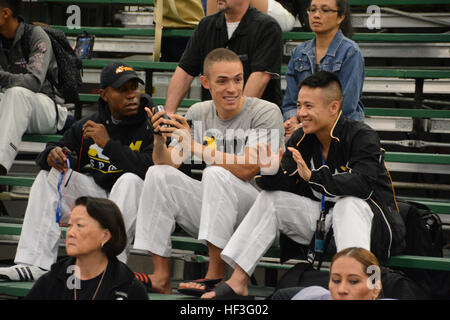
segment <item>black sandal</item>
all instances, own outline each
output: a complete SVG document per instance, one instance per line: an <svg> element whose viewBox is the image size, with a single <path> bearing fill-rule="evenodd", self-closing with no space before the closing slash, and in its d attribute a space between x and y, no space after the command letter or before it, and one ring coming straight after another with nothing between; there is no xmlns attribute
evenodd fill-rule
<svg viewBox="0 0 450 320"><path fill-rule="evenodd" d="M224 282L219 285L212 290L216 293L216 296L212 299L215 300L254 300L255 296L244 296L236 294L234 291L227 283Z"/></svg>
<svg viewBox="0 0 450 320"><path fill-rule="evenodd" d="M212 291L215 287L215 285L221 281L223 280L221 279L207 279L203 278L201 279L200 279L188 281L185 283L190 283L190 282L202 284L205 286L205 289L187 288L178 288L177 291L182 294L198 297L202 296L205 293Z"/></svg>

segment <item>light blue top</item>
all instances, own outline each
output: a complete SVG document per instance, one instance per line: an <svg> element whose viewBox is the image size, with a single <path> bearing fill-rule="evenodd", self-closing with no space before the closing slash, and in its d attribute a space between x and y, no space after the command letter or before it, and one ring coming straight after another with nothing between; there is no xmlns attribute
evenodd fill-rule
<svg viewBox="0 0 450 320"><path fill-rule="evenodd" d="M330 291L320 286L311 286L309 287L303 288L296 294L290 299L292 300L332 300L332 297ZM384 298L380 299L377 300L396 300L398 299L388 298Z"/></svg>
<svg viewBox="0 0 450 320"><path fill-rule="evenodd" d="M296 116L297 106L298 86L301 81L317 71L329 71L337 74L342 87L344 97L343 106L343 113L346 117L360 121L364 119L364 107L361 101L362 91L364 82L365 72L364 59L358 45L353 41L344 36L340 29L335 36L319 65L319 70L316 70L316 65L315 38L298 45L292 52L286 75L287 86L282 105L283 118L286 120L293 116Z"/></svg>
<svg viewBox="0 0 450 320"><path fill-rule="evenodd" d="M330 291L322 287L318 286L311 286L300 290L297 294L292 297L291 300L332 300Z"/></svg>

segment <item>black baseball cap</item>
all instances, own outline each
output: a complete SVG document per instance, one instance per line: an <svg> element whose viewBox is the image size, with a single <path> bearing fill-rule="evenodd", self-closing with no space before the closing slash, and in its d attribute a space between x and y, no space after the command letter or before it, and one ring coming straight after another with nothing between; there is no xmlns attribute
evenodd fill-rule
<svg viewBox="0 0 450 320"><path fill-rule="evenodd" d="M104 67L101 73L100 80L100 84L103 89L109 86L115 89L119 88L129 80L135 79L142 84L144 84L144 81L138 77L138 75L134 69L129 65L125 63L119 61L117 62L113 62Z"/></svg>

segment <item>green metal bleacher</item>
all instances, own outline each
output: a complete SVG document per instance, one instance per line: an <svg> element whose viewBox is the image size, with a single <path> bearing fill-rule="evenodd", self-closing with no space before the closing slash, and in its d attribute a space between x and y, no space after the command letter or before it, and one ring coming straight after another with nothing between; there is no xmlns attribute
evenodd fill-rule
<svg viewBox="0 0 450 320"><path fill-rule="evenodd" d="M425 269L450 271L450 258L428 257L424 257L403 255L401 256L393 256L389 258L390 259L382 264L393 267ZM173 249L192 251L201 256L205 256L209 253L207 247L198 240L188 236L174 236L172 238L172 245ZM21 231L21 223L0 222L0 235L6 235L19 236ZM274 258L279 258L280 255L279 246L272 246L263 257ZM289 269L292 265L287 264L280 268ZM276 264L270 264L270 267L277 267ZM63 236L65 236L65 228L63 231ZM207 261L201 259L201 261Z"/></svg>
<svg viewBox="0 0 450 320"><path fill-rule="evenodd" d="M446 166L450 167L450 154L444 154L417 153L407 152L386 152L385 161L388 162L409 163L416 164L430 164ZM450 214L450 200L445 201L445 200L407 198L410 200L421 202L429 206L438 213L443 214ZM34 177L24 176L12 176L8 175L6 176L0 176L0 185L21 186L30 187L34 181ZM57 141L61 136L53 135L25 135L23 140L27 141L42 142ZM449 118L450 115L446 114Z"/></svg>
<svg viewBox="0 0 450 320"><path fill-rule="evenodd" d="M415 92L416 107L420 107L423 96L424 79L450 79L450 70L406 68L393 68L366 68L366 77L372 77L405 78L414 79L416 83L416 94ZM153 76L153 72L158 71L174 71L178 64L174 62L130 61L128 63L137 70L141 70L145 71L145 92L152 92ZM83 67L86 68L101 69L113 60L111 59L91 59L89 60L83 60ZM77 118L81 117L81 103L75 107ZM394 113L397 111L388 111L388 109L380 109L377 114L382 116L381 112L385 111L389 113ZM81 102L92 102L88 96L84 95ZM281 71L282 75L286 73L287 66L283 65ZM441 110L439 114L446 114L446 110ZM403 116L411 116L406 114L406 111L403 111ZM450 42L450 33L447 38L447 41Z"/></svg>

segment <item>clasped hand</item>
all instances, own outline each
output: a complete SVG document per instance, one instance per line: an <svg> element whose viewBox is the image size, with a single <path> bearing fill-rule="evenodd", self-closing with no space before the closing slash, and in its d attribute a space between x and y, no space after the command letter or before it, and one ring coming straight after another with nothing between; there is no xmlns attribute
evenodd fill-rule
<svg viewBox="0 0 450 320"><path fill-rule="evenodd" d="M191 148L192 140L190 131L190 127L186 120L183 116L176 114L168 114L169 119L163 118L163 115L167 112L163 111L160 111L154 114L152 112L147 106L145 110L147 113L153 127L153 131L155 134L155 142L161 139L165 143L167 137L177 140L182 144L189 143Z"/></svg>

